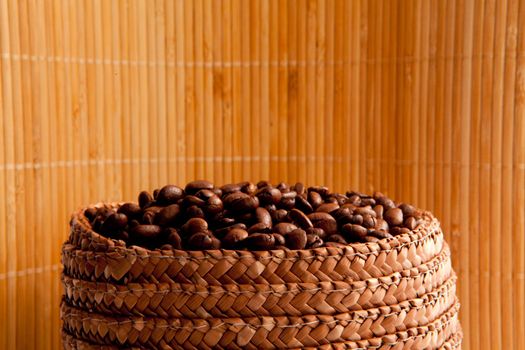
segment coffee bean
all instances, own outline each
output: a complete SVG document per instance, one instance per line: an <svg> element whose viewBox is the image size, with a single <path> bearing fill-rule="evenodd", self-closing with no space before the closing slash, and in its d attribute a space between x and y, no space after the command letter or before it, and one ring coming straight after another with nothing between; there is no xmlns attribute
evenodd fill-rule
<svg viewBox="0 0 525 350"><path fill-rule="evenodd" d="M226 234L222 240L223 244L227 248L233 249L238 247L240 242L247 238L249 233L245 230L240 228L231 228Z"/></svg>
<svg viewBox="0 0 525 350"><path fill-rule="evenodd" d="M228 195L223 201L226 208L239 213L245 213L254 210L259 206L259 202L258 197L249 195L242 192L235 192Z"/></svg>
<svg viewBox="0 0 525 350"><path fill-rule="evenodd" d="M326 238L327 243L328 242L333 242L343 244L345 245L348 244L344 237L338 234L333 234ZM329 246L328 243L327 246Z"/></svg>
<svg viewBox="0 0 525 350"><path fill-rule="evenodd" d="M337 222L330 214L322 212L315 212L307 215L311 221L314 227L318 227L323 229L327 235L331 235L337 232Z"/></svg>
<svg viewBox="0 0 525 350"><path fill-rule="evenodd" d="M276 233L271 234L274 236L275 241L275 245L278 246L285 246L286 242L284 236L280 234Z"/></svg>
<svg viewBox="0 0 525 350"><path fill-rule="evenodd" d="M391 234L385 231L381 230L369 230L368 233L369 236L372 236L377 238L379 239L390 238L394 237Z"/></svg>
<svg viewBox="0 0 525 350"><path fill-rule="evenodd" d="M396 206L395 204L390 198L386 197L378 197L376 201L377 204L381 204L384 208L385 212L389 209L397 207Z"/></svg>
<svg viewBox="0 0 525 350"><path fill-rule="evenodd" d="M187 234L190 235L194 234L198 232L206 232L208 229L208 225L206 221L204 219L200 218L191 218L182 226L182 230Z"/></svg>
<svg viewBox="0 0 525 350"><path fill-rule="evenodd" d="M292 189L299 195L304 195L302 194L306 193L306 189L303 183L299 182L292 187Z"/></svg>
<svg viewBox="0 0 525 350"><path fill-rule="evenodd" d="M300 228L305 229L307 229L313 227L313 225L310 219L304 213L297 209L292 209L288 214L289 220L297 224Z"/></svg>
<svg viewBox="0 0 525 350"><path fill-rule="evenodd" d="M384 213L384 207L382 205L378 204L373 207L374 212L375 210L376 216L377 218L381 218L382 220Z"/></svg>
<svg viewBox="0 0 525 350"><path fill-rule="evenodd" d="M376 237L372 236L366 236L363 240L366 242L372 243L376 243L380 241L380 239Z"/></svg>
<svg viewBox="0 0 525 350"><path fill-rule="evenodd" d="M416 220L412 215L405 220L404 225L407 229L412 230L414 230L416 228L417 224L417 222Z"/></svg>
<svg viewBox="0 0 525 350"><path fill-rule="evenodd" d="M323 202L322 196L317 192L313 191L309 191L308 194L307 199L308 197L308 202L310 203L314 210L322 204Z"/></svg>
<svg viewBox="0 0 525 350"><path fill-rule="evenodd" d="M134 203L124 203L124 204L120 206L117 212L126 215L130 220L133 219L137 219L141 218L142 214L142 210L140 206Z"/></svg>
<svg viewBox="0 0 525 350"><path fill-rule="evenodd" d="M255 213L256 219L258 223L261 223L268 227L271 227L272 223L272 219L270 214L267 209L260 207L256 209Z"/></svg>
<svg viewBox="0 0 525 350"><path fill-rule="evenodd" d="M389 225L396 226L401 225L403 222L403 212L398 208L389 208L384 214L384 218L388 223Z"/></svg>
<svg viewBox="0 0 525 350"><path fill-rule="evenodd" d="M213 183L210 182L205 180L196 180L198 181L193 181L188 183L185 188L185 190L184 190L186 194L194 194L198 192L200 190L205 189L212 190L214 187Z"/></svg>
<svg viewBox="0 0 525 350"><path fill-rule="evenodd" d="M241 188L240 190L245 193L249 195L253 195L255 194L257 190L257 186L254 184L249 182L245 182L240 184Z"/></svg>
<svg viewBox="0 0 525 350"><path fill-rule="evenodd" d="M370 206L366 206L364 207L360 207L356 208L353 212L354 214L358 214L363 216L367 215L371 216L375 218L377 215L377 214Z"/></svg>
<svg viewBox="0 0 525 350"><path fill-rule="evenodd" d="M163 208L155 215L154 219L154 223L160 226L171 226L175 225L177 220L180 216L180 208L178 204L172 204Z"/></svg>
<svg viewBox="0 0 525 350"><path fill-rule="evenodd" d="M226 235L233 229L239 229L246 230L247 228L245 224L243 223L236 223L229 226L218 229L214 231L215 236L220 238L225 236Z"/></svg>
<svg viewBox="0 0 525 350"><path fill-rule="evenodd" d="M161 227L157 225L153 225L147 224L145 225L138 225L132 228L130 232L130 234L133 238L138 239L151 239L157 237L162 231Z"/></svg>
<svg viewBox="0 0 525 350"><path fill-rule="evenodd" d="M283 222L281 223L279 223L273 227L272 231L275 233L278 233L283 235L297 229L297 226L291 223L287 223Z"/></svg>
<svg viewBox="0 0 525 350"><path fill-rule="evenodd" d="M349 195L349 200L348 198L347 203L353 204L353 205L357 206L361 204L361 198L360 196L356 194L351 194L353 195Z"/></svg>
<svg viewBox="0 0 525 350"><path fill-rule="evenodd" d="M353 216L351 212L348 208L344 207L341 207L330 214L335 218L339 226L341 226L347 223L351 222Z"/></svg>
<svg viewBox="0 0 525 350"><path fill-rule="evenodd" d="M188 195L184 197L181 203L181 206L187 208L191 206L204 207L204 205L207 203L204 200L194 195Z"/></svg>
<svg viewBox="0 0 525 350"><path fill-rule="evenodd" d="M96 208L92 207L88 208L84 211L84 216L91 222L96 217L97 213L97 212Z"/></svg>
<svg viewBox="0 0 525 350"><path fill-rule="evenodd" d="M375 228L379 230L389 231L389 226L387 222L383 219L378 219L380 218L376 219L376 224Z"/></svg>
<svg viewBox="0 0 525 350"><path fill-rule="evenodd" d="M304 231L308 234L315 235L321 238L321 239L325 239L327 236L327 235L323 229L319 228L311 227L312 228L308 228Z"/></svg>
<svg viewBox="0 0 525 350"><path fill-rule="evenodd" d="M363 221L362 226L366 227L367 228L372 228L376 227L377 223L377 222L376 218L368 214L364 214L363 217Z"/></svg>
<svg viewBox="0 0 525 350"><path fill-rule="evenodd" d="M204 206L205 209L208 214L215 214L221 212L223 209L223 203L219 196L218 196L214 194L214 195L208 198Z"/></svg>
<svg viewBox="0 0 525 350"><path fill-rule="evenodd" d="M258 189L264 188L265 187L271 187L271 183L268 181L259 181L256 185Z"/></svg>
<svg viewBox="0 0 525 350"><path fill-rule="evenodd" d="M368 197L366 198L361 198L361 205L366 206L372 206L372 207L376 205L376 202L374 198Z"/></svg>
<svg viewBox="0 0 525 350"><path fill-rule="evenodd" d="M195 250L200 250L219 249L220 245L220 241L214 237L205 232L199 232L194 234L189 238L188 242L190 247Z"/></svg>
<svg viewBox="0 0 525 350"><path fill-rule="evenodd" d="M287 219L288 215L288 211L287 211L284 209L279 209L271 213L270 213L272 217L273 222L276 223L284 222Z"/></svg>
<svg viewBox="0 0 525 350"><path fill-rule="evenodd" d="M286 242L286 246L291 249L294 250L303 249L306 247L307 239L306 233L304 230L300 229L296 229L290 232L289 232L284 235Z"/></svg>
<svg viewBox="0 0 525 350"><path fill-rule="evenodd" d="M149 192L145 191L141 191L138 197L139 206L143 209L155 199L153 197Z"/></svg>
<svg viewBox="0 0 525 350"><path fill-rule="evenodd" d="M289 210L295 207L295 197L282 197L280 203L279 202L279 207L284 209Z"/></svg>
<svg viewBox="0 0 525 350"><path fill-rule="evenodd" d="M176 204L179 199L183 198L184 192L183 194L183 190L179 187L174 185L167 185L163 187L162 187L158 194L157 198L156 199L159 204L163 205Z"/></svg>
<svg viewBox="0 0 525 350"><path fill-rule="evenodd" d="M316 210L317 212L321 212L330 213L338 209L339 209L339 205L337 201L329 203L324 203L317 207Z"/></svg>
<svg viewBox="0 0 525 350"><path fill-rule="evenodd" d="M342 231L349 240L354 241L358 241L362 240L366 236L368 232L367 229L362 226L353 224L346 224L342 226Z"/></svg>
<svg viewBox="0 0 525 350"><path fill-rule="evenodd" d="M311 213L313 210L313 209L312 205L308 202L306 198L305 199L302 195L298 195L295 199L295 208L307 214Z"/></svg>
<svg viewBox="0 0 525 350"><path fill-rule="evenodd" d="M100 230L102 233L109 234L116 231L122 230L127 226L128 220L127 216L121 213L114 213L107 217L104 221L102 225Z"/></svg>
<svg viewBox="0 0 525 350"><path fill-rule="evenodd" d="M117 240L121 240L125 242L127 242L129 239L129 233L126 231L119 231L115 236L114 238Z"/></svg>
<svg viewBox="0 0 525 350"><path fill-rule="evenodd" d="M408 204L404 203L403 203L398 206L398 208L402 211L404 216L408 217L409 216L414 216L416 211L414 207Z"/></svg>
<svg viewBox="0 0 525 350"><path fill-rule="evenodd" d="M254 250L269 250L275 247L275 237L271 234L260 233L256 233L250 235L243 240L243 245L249 249Z"/></svg>
<svg viewBox="0 0 525 350"><path fill-rule="evenodd" d="M263 205L274 204L278 204L282 198L282 194L278 189L270 187L264 187L258 189L255 194L259 199L262 206Z"/></svg>
<svg viewBox="0 0 525 350"><path fill-rule="evenodd" d="M393 227L390 229L390 233L394 236L396 236L402 234L408 233L411 231L408 228L404 227Z"/></svg>
<svg viewBox="0 0 525 350"><path fill-rule="evenodd" d="M190 218L205 218L205 215L203 210L197 206L195 205L191 205L193 206L188 207L185 212L185 216L189 219Z"/></svg>
<svg viewBox="0 0 525 350"><path fill-rule="evenodd" d="M222 196L225 196L231 193L240 191L241 188L242 187L237 184L228 184L221 187L220 188L221 192L222 190Z"/></svg>
<svg viewBox="0 0 525 350"><path fill-rule="evenodd" d="M248 232L251 233L268 233L272 232L272 230L271 225L267 225L269 224L259 222L249 227Z"/></svg>
<svg viewBox="0 0 525 350"><path fill-rule="evenodd" d="M316 248L321 247L324 243L324 241L317 235L311 234L307 234L307 242L306 247L309 248Z"/></svg>
<svg viewBox="0 0 525 350"><path fill-rule="evenodd" d="M166 237L167 235L166 241L175 249L182 249L182 241L180 236L177 230L173 228L168 228L166 231Z"/></svg>
<svg viewBox="0 0 525 350"><path fill-rule="evenodd" d="M282 192L286 192L290 191L290 186L286 183L284 182L280 182L276 187L278 189Z"/></svg>
<svg viewBox="0 0 525 350"><path fill-rule="evenodd" d="M308 188L308 192L312 191L316 192L322 196L323 197L325 197L329 195L330 193L330 191L328 187L322 186L311 186Z"/></svg>
<svg viewBox="0 0 525 350"><path fill-rule="evenodd" d="M143 213L142 220L141 220L143 224L153 224L156 220L155 221L156 215L164 208L162 207L156 206L152 206L147 208L146 208Z"/></svg>

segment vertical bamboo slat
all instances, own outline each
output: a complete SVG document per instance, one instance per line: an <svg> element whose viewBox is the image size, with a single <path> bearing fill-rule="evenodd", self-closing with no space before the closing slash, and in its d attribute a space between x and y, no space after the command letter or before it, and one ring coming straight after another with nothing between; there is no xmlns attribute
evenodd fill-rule
<svg viewBox="0 0 525 350"><path fill-rule="evenodd" d="M338 190L382 191L430 210L440 218L453 252L453 265L457 271L465 349L525 349L525 4L518 0L400 0L392 1L266 0L86 1L0 0L0 288L0 349L59 349L60 247L67 234L68 213L84 204L109 200L132 200L140 189L153 189L167 182L182 184L195 178L208 178L219 183L262 179L327 185Z"/></svg>

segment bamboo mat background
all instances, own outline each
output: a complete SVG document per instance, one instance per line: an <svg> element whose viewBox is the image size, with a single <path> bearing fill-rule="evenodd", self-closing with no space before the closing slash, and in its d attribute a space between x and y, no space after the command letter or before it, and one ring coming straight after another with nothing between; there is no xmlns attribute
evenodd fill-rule
<svg viewBox="0 0 525 350"><path fill-rule="evenodd" d="M466 335L464 349L525 349L525 3L519 0L345 1L260 0L132 1L86 1L0 0L0 349L59 349L60 247L68 232L68 215L79 206L102 200L134 199L137 192L169 183L183 184L191 179L206 178L218 183L265 179L328 185L335 189L379 190L431 210L440 218L452 248L462 306L461 319Z"/></svg>

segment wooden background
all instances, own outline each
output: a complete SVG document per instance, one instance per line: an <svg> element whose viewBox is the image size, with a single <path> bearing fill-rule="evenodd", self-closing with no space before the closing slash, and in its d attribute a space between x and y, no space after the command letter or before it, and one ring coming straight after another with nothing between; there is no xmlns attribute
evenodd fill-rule
<svg viewBox="0 0 525 350"><path fill-rule="evenodd" d="M59 349L60 247L68 232L68 215L79 206L102 200L134 199L136 193L168 183L183 184L191 179L206 178L221 184L234 181L266 179L329 185L335 189L379 190L431 210L440 218L452 247L462 306L461 319L466 335L464 349L525 349L525 2L516 0L443 0L305 1L301 0L87 1L0 0L0 349Z"/></svg>

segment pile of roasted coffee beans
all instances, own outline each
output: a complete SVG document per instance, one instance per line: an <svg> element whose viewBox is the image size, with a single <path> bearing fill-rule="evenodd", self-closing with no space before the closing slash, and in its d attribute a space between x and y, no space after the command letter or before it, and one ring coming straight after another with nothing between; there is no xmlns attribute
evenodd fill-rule
<svg viewBox="0 0 525 350"><path fill-rule="evenodd" d="M151 249L183 249L187 250L230 249L264 250L279 249L306 249L324 246L338 246L356 242L374 242L408 232L416 228L422 220L422 212L407 204L398 204L378 191L371 196L350 191L345 194L333 193L326 187L305 187L301 182L291 186L282 182L275 186L265 180L255 184L247 182L216 187L212 182L201 180L188 183L184 189L174 185L168 185L151 193L144 191L138 195L138 203L125 203L116 210L105 208L87 208L84 213L95 231L107 237L125 241L127 246L136 245Z"/></svg>

